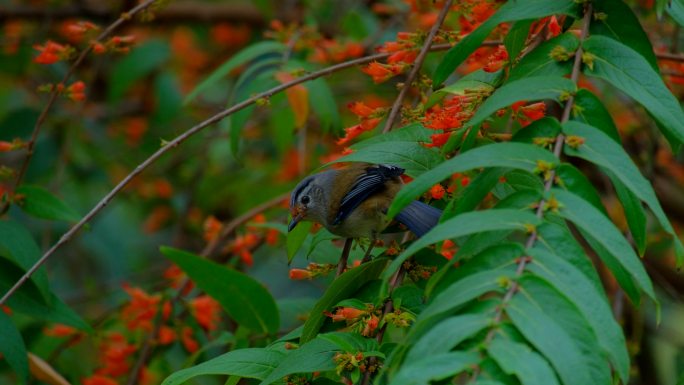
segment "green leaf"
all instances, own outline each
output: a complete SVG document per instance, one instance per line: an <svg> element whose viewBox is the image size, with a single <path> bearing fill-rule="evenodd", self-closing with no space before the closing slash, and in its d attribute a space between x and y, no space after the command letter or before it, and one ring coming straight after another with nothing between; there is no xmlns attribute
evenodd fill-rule
<svg viewBox="0 0 684 385"><path fill-rule="evenodd" d="M596 338L591 331L586 322L573 306L561 297L557 291L533 276L524 276L519 279L520 287L520 292L512 297L506 308L506 312L515 326L532 345L543 354L555 369L564 385L610 384L610 376L609 367L601 357L602 353L596 346ZM580 336L586 339L579 340Z"/></svg>
<svg viewBox="0 0 684 385"><path fill-rule="evenodd" d="M524 344L505 339L499 336L493 339L487 348L489 354L506 373L515 375L520 381L522 385L559 385L558 380L553 370L547 361L542 357Z"/></svg>
<svg viewBox="0 0 684 385"><path fill-rule="evenodd" d="M304 84L308 90L309 101L312 111L318 118L320 125L324 132L332 131L334 133L340 132L341 126L341 120L338 111L336 102L333 93L325 79L319 78Z"/></svg>
<svg viewBox="0 0 684 385"><path fill-rule="evenodd" d="M598 193L591 182L582 172L572 165L567 163L565 163L556 168L556 176L560 179L561 187L574 193L593 205L597 209L607 216L607 212Z"/></svg>
<svg viewBox="0 0 684 385"><path fill-rule="evenodd" d="M38 260L41 256L41 252L31 235L22 224L11 221L0 221L0 255L6 256L24 270L29 270ZM49 287L45 267L39 269L31 276L30 280L40 292L45 302L48 303L52 295Z"/></svg>
<svg viewBox="0 0 684 385"><path fill-rule="evenodd" d="M21 290L12 296L8 302L8 306L13 310L18 312L40 320L65 324L71 326L89 333L92 332L92 328L73 310L56 296L52 294L48 305L25 293L20 294Z"/></svg>
<svg viewBox="0 0 684 385"><path fill-rule="evenodd" d="M501 177L510 170L506 168L497 167L486 169L475 177L459 194L452 199L439 220L444 221L453 217L458 214L474 210L477 206L494 187L499 182Z"/></svg>
<svg viewBox="0 0 684 385"><path fill-rule="evenodd" d="M673 0L666 3L666 8L665 8L667 12L680 26L684 26L684 1L680 0ZM681 382L684 383L684 374L680 379Z"/></svg>
<svg viewBox="0 0 684 385"><path fill-rule="evenodd" d="M528 251L528 255L533 258L532 263L528 265L527 270L534 273L543 279L550 285L554 287L578 308L591 327L598 339L599 344L608 355L613 365L624 383L628 383L629 371L629 357L626 347L626 342L621 328L614 318L604 293L599 289L577 268L562 258L542 249L536 248Z"/></svg>
<svg viewBox="0 0 684 385"><path fill-rule="evenodd" d="M450 351L459 344L489 326L492 320L490 316L483 314L464 314L448 318L438 323L418 339L414 343L406 357L405 362L413 362L425 357ZM416 334L411 333L412 340L416 340Z"/></svg>
<svg viewBox="0 0 684 385"><path fill-rule="evenodd" d="M280 363L259 385L268 385L288 375L296 373L310 373L320 371L328 371L336 368L336 364L333 358L336 352L341 350L336 344L323 338L317 338L302 345L297 349L289 353Z"/></svg>
<svg viewBox="0 0 684 385"><path fill-rule="evenodd" d="M579 39L572 33L566 32L543 43L523 57L521 58L520 62L513 66L508 77L508 81L512 81L534 76L554 76L561 77L570 74L573 62L572 55L579 47ZM564 61L558 61L551 57L551 53L554 49L559 50L560 46L570 57Z"/></svg>
<svg viewBox="0 0 684 385"><path fill-rule="evenodd" d="M174 248L163 246L160 250L168 258L179 266L196 284L200 288L220 303L225 311L242 326L258 332L274 334L279 330L279 314L275 301L269 292L261 283L242 273L225 267L196 255Z"/></svg>
<svg viewBox="0 0 684 385"><path fill-rule="evenodd" d="M500 230L514 230L527 231L529 227L538 225L541 221L537 216L529 212L512 209L491 209L482 211L464 213L438 224L427 233L415 241L401 254L393 261L383 274L383 278L387 280L397 271L404 261L420 250L432 244L445 240L487 231Z"/></svg>
<svg viewBox="0 0 684 385"><path fill-rule="evenodd" d="M491 115L500 109L511 105L519 100L533 101L549 99L559 100L562 95L575 93L576 89L576 85L572 80L558 76L534 76L508 82L498 89L479 107L474 115L467 123L468 126L475 126L481 123Z"/></svg>
<svg viewBox="0 0 684 385"><path fill-rule="evenodd" d="M584 138L584 144L577 148L565 147L565 153L571 156L580 157L611 171L630 191L648 206L663 227L673 238L677 262L680 267L684 261L684 248L661 206L650 183L641 174L636 166L625 152L623 148L600 131L584 124L576 122L567 122L563 128L566 135L574 135Z"/></svg>
<svg viewBox="0 0 684 385"><path fill-rule="evenodd" d="M573 120L588 124L601 130L616 142L621 144L621 139L616 126L611 116L599 98L591 92L585 89L579 89L574 98L573 115Z"/></svg>
<svg viewBox="0 0 684 385"><path fill-rule="evenodd" d="M302 221L297 224L297 226L288 233L286 239L286 247L288 260L288 264L290 263L297 253L302 246L307 237L308 236L313 225L313 223L308 221Z"/></svg>
<svg viewBox="0 0 684 385"><path fill-rule="evenodd" d="M261 56L270 55L281 55L287 48L283 43L272 41L262 41L246 47L237 53L233 55L225 62L215 70L205 79L192 90L185 98L184 103L186 104L190 102L221 79L228 76L234 69Z"/></svg>
<svg viewBox="0 0 684 385"><path fill-rule="evenodd" d="M450 352L429 356L416 361L406 363L391 381L391 385L427 385L435 381L442 380L453 376L477 364L480 360L479 354L472 352Z"/></svg>
<svg viewBox="0 0 684 385"><path fill-rule="evenodd" d="M540 18L555 14L575 15L577 12L577 4L571 0L555 0L551 1L543 0L520 0L507 2L499 8L497 12L489 18L476 29L470 33L465 37L456 45L447 52L444 58L439 64L433 77L433 84L435 88L441 85L466 58L479 47L499 23Z"/></svg>
<svg viewBox="0 0 684 385"><path fill-rule="evenodd" d="M553 188L552 195L561 203L560 215L574 224L579 228L592 235L597 235L596 239L610 254L612 258L608 260L604 259L604 263L612 270L616 265L626 270L644 292L656 302L656 298L651 281L638 257L627 241L611 221L593 206L571 192ZM639 298L632 298L636 306L639 302Z"/></svg>
<svg viewBox="0 0 684 385"><path fill-rule="evenodd" d="M325 320L324 312L329 310L336 304L342 300L348 298L365 284L377 278L387 264L387 259L383 258L378 258L347 271L334 280L311 311L310 315L305 324L300 341L304 343L312 340L317 336L319 331Z"/></svg>
<svg viewBox="0 0 684 385"><path fill-rule="evenodd" d="M628 5L621 0L603 0L596 3L594 7L594 14L604 14L600 18L592 20L590 24L590 35L602 35L614 39L631 48L648 61L654 71L659 72L657 61L653 48L646 33L640 24L639 20Z"/></svg>
<svg viewBox="0 0 684 385"><path fill-rule="evenodd" d="M23 340L20 334L7 314L0 310L0 352L3 356L3 360L7 362L17 375L22 383L27 383L28 379L28 358L26 348Z"/></svg>
<svg viewBox="0 0 684 385"><path fill-rule="evenodd" d="M411 331L409 339L416 338L412 336L421 336L427 331L433 328L436 322L440 321L442 318L468 302L477 298L484 294L503 290L502 282L506 282L515 275L515 265L510 264L502 268L478 272L467 276L460 280L453 283L446 289L437 295L428 305L418 317Z"/></svg>
<svg viewBox="0 0 684 385"><path fill-rule="evenodd" d="M130 53L123 57L115 63L110 73L108 93L108 100L111 102L118 102L130 88L134 86L138 81L162 66L170 57L171 53L170 47L166 41L158 40L151 40L133 48Z"/></svg>
<svg viewBox="0 0 684 385"><path fill-rule="evenodd" d="M60 199L50 192L42 187L33 185L23 185L18 188L16 192L24 196L19 205L26 213L38 218L53 220L62 220L71 222L75 222L79 220L80 216Z"/></svg>
<svg viewBox="0 0 684 385"><path fill-rule="evenodd" d="M364 337L359 334L351 332L332 332L332 333L319 334L318 338L326 340L336 345L341 351L353 353L362 352L370 352L377 351L379 348L378 342L374 339Z"/></svg>
<svg viewBox="0 0 684 385"><path fill-rule="evenodd" d="M540 160L551 165L556 165L559 161L552 153L539 147L527 144L507 142L487 145L470 150L444 162L424 173L402 188L396 196L390 209L388 215L392 217L435 184L458 172L462 172L485 167L504 167L523 170L529 172L534 172Z"/></svg>
<svg viewBox="0 0 684 385"><path fill-rule="evenodd" d="M180 385L195 377L205 375L230 375L242 378L252 378L260 380L266 378L283 359L285 356L283 353L262 348L248 348L235 350L224 354L198 365L175 372L164 380L161 385Z"/></svg>
<svg viewBox="0 0 684 385"><path fill-rule="evenodd" d="M636 244L639 255L642 256L645 254L647 238L647 218L641 200L624 185L614 174L609 171L604 171L609 177L616 191L618 197L623 207L628 226L635 244Z"/></svg>
<svg viewBox="0 0 684 385"><path fill-rule="evenodd" d="M589 37L583 44L585 51L593 56L593 69L586 69L585 74L606 80L644 106L661 125L672 138L676 139L676 143L671 143L676 150L684 140L684 113L678 101L667 88L658 74L642 56L630 48L613 39L598 35Z"/></svg>
<svg viewBox="0 0 684 385"><path fill-rule="evenodd" d="M523 49L530 31L530 28L534 21L532 18L528 20L522 20L515 22L506 35L504 39L504 44L509 57L511 61L515 61Z"/></svg>
<svg viewBox="0 0 684 385"><path fill-rule="evenodd" d="M515 133L512 139L513 141L534 144L536 138L540 138L555 139L557 135L561 133L562 129L560 124L557 119L550 117L544 117L531 123L529 126L522 128Z"/></svg>
<svg viewBox="0 0 684 385"><path fill-rule="evenodd" d="M362 162L391 164L404 168L409 176L417 176L433 168L444 159L435 149L426 148L420 142L430 142L430 131L419 124L412 124L383 135L379 135L356 144L352 146L353 153L338 159L330 163L349 162Z"/></svg>

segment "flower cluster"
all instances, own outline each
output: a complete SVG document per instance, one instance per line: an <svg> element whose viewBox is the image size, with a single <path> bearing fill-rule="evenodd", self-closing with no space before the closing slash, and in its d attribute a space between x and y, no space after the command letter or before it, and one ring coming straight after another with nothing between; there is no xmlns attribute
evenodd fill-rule
<svg viewBox="0 0 684 385"><path fill-rule="evenodd" d="M534 121L538 120L544 117L546 112L546 104L543 102L539 102L527 105L527 101L520 101L513 104L511 108L513 114L513 118L517 119L520 124L524 127L528 125Z"/></svg>
<svg viewBox="0 0 684 385"><path fill-rule="evenodd" d="M320 264L311 262L306 269L302 269L296 268L290 269L289 275L290 279L295 280L309 280L319 276L325 276L336 269L336 265L332 264Z"/></svg>
<svg viewBox="0 0 684 385"><path fill-rule="evenodd" d="M347 145L351 141L363 133L372 130L380 123L387 113L387 109L379 106L372 107L362 102L352 102L347 106L351 112L359 118L360 122L359 124L349 127L345 129L345 136L336 142L339 145Z"/></svg>
<svg viewBox="0 0 684 385"><path fill-rule="evenodd" d="M350 330L357 332L366 337L372 336L378 328L380 321L379 315L380 313L373 305L367 304L365 309L360 309L352 307L339 307L332 313L326 311L325 315L331 318L333 322L345 322Z"/></svg>
<svg viewBox="0 0 684 385"><path fill-rule="evenodd" d="M48 65L53 64L59 61L68 60L73 56L75 49L68 45L63 45L50 40L49 40L43 45L34 44L33 48L39 52L39 55L34 58L33 61L38 64Z"/></svg>

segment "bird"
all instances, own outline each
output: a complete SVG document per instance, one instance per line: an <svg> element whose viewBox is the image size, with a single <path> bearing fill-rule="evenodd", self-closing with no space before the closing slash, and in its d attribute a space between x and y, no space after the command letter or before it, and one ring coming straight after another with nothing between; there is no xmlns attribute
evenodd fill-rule
<svg viewBox="0 0 684 385"><path fill-rule="evenodd" d="M300 221L307 220L319 223L333 234L347 238L367 238L374 240L391 222L386 215L395 196L403 184L401 177L406 170L397 166L384 164L354 163L347 168L327 170L304 178L292 192L289 206L292 218L288 226L288 232L292 231ZM418 237L424 235L438 223L442 211L430 205L416 200L411 203L394 217L398 222L404 225Z"/></svg>

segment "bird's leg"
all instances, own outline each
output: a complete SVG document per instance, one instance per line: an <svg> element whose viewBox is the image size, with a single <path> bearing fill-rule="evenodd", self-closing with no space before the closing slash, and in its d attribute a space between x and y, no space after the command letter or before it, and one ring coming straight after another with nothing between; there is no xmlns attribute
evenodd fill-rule
<svg viewBox="0 0 684 385"><path fill-rule="evenodd" d="M368 247L361 262L361 264L368 262L371 258L371 252L373 249L376 243L377 239L375 234L374 233L371 239L370 245Z"/></svg>
<svg viewBox="0 0 684 385"><path fill-rule="evenodd" d="M353 241L353 238L346 238L344 244L343 249L337 268L336 277L340 276L344 271L346 268L348 259Z"/></svg>

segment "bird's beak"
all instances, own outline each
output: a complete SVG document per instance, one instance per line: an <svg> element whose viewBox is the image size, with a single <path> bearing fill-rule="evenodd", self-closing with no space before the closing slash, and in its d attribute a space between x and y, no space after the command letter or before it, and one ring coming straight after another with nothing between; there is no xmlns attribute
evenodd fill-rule
<svg viewBox="0 0 684 385"><path fill-rule="evenodd" d="M288 226L288 232L292 231L303 217L303 213L299 212L294 215L293 216Z"/></svg>

